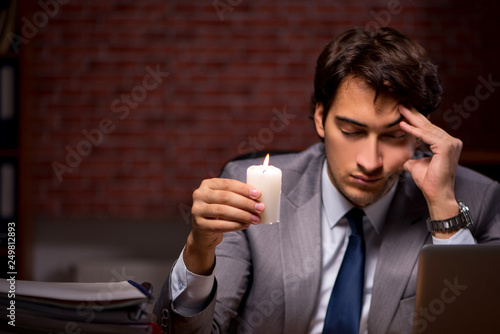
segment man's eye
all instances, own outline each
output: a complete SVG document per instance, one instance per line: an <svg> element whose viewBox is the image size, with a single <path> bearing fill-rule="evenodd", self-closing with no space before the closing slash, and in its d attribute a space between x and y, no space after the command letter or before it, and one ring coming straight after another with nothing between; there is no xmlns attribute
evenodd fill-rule
<svg viewBox="0 0 500 334"><path fill-rule="evenodd" d="M348 131L340 129L340 130L344 136L349 137L354 137L361 134L361 132L359 131Z"/></svg>
<svg viewBox="0 0 500 334"><path fill-rule="evenodd" d="M394 139L402 139L406 138L407 134L407 133L403 131L400 131L398 132L386 134L387 137Z"/></svg>

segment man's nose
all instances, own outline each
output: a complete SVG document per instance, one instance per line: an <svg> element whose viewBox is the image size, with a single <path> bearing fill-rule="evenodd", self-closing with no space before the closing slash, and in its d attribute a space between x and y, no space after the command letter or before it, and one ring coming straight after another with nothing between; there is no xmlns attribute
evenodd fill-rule
<svg viewBox="0 0 500 334"><path fill-rule="evenodd" d="M363 171L367 173L371 173L375 172L382 167L382 163L383 161L379 146L378 140L375 138L367 138L367 140L360 144L360 148L356 157L356 162Z"/></svg>

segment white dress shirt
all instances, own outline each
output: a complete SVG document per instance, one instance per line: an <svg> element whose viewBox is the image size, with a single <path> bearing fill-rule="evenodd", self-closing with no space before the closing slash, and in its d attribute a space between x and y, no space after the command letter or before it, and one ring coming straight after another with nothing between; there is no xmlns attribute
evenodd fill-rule
<svg viewBox="0 0 500 334"><path fill-rule="evenodd" d="M327 173L326 160L322 170L322 213L321 217L322 239L322 271L320 293L317 306L310 324L309 333L314 334L321 333L332 289L348 244L348 239L351 232L349 225L340 223L340 220L353 206L331 183ZM396 189L396 183L386 195L376 202L364 208L365 216L363 220L363 226L366 246L364 294L360 327L360 333L368 334L367 325L372 293L374 275L382 239L380 234ZM177 310L185 316L192 316L203 309L212 289L214 282L214 275L202 276L191 273L183 263L183 251L172 271L171 282L172 299ZM468 229L462 229L449 239L437 239L433 237L433 244L474 244L475 240Z"/></svg>
<svg viewBox="0 0 500 334"><path fill-rule="evenodd" d="M319 298L316 310L310 323L309 334L322 333L325 318L330 296L348 244L348 239L351 233L351 229L348 223L341 219L353 206L333 185L328 177L326 160L322 170L322 222L322 273ZM388 193L376 202L364 208L363 226L366 249L365 264L365 274L363 300L360 327L360 333L364 334L368 333L367 325L370 306L376 266L382 238L380 233L382 229L392 200L396 190L397 182ZM433 238L433 244L462 243L476 243L468 229L463 229L451 238L446 240Z"/></svg>

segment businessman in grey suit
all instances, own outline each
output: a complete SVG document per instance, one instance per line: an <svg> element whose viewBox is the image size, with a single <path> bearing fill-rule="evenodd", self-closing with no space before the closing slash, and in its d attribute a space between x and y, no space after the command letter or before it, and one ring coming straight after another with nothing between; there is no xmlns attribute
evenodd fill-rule
<svg viewBox="0 0 500 334"><path fill-rule="evenodd" d="M418 253L425 244L468 244L500 241L500 187L498 183L458 165L462 142L431 123L427 116L439 106L442 92L437 70L420 45L393 29L383 28L376 31L353 29L337 37L324 49L317 62L311 115L321 142L302 152L271 157L271 163L282 170L281 220L277 224L259 225L260 215L266 208L260 201L260 190L244 183L248 166L262 163L255 160L236 161L228 164L220 177L204 181L193 194L192 228L185 247L165 283L155 306L159 322L165 333L326 333L332 322L344 322L336 333L411 333L414 311ZM343 271L350 259L351 236L360 233L362 242L361 277L349 276L347 297L334 297L334 286L344 279ZM345 312L330 308L342 300L343 305L357 305L353 327L345 322ZM360 213L361 232L357 232L349 215L354 207ZM353 304L342 299L354 297L357 279L361 278L361 298ZM431 151L425 154L417 150L425 142Z"/></svg>

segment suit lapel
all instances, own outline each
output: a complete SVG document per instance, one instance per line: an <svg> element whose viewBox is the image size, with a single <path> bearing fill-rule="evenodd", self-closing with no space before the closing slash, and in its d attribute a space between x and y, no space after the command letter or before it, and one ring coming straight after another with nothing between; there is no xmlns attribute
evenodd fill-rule
<svg viewBox="0 0 500 334"><path fill-rule="evenodd" d="M285 314L283 333L307 333L312 314L316 307L321 275L321 197L320 182L322 158L310 164L307 171L290 182L294 183L293 190L286 192L282 199L282 214L280 226L280 242L283 271Z"/></svg>
<svg viewBox="0 0 500 334"><path fill-rule="evenodd" d="M398 307L415 265L418 259L419 252L429 234L425 226L425 220L429 214L424 197L411 178L410 174L405 172L400 177L400 182L389 211L387 219L382 232L383 237L374 278L374 284L368 326L370 333L386 333Z"/></svg>
<svg viewBox="0 0 500 334"><path fill-rule="evenodd" d="M321 248L321 169L324 158L324 154L314 155L306 170L301 169L300 173L289 170L283 177L283 193L281 207L281 221L279 225L281 264L283 273L284 319L283 333L306 333L313 313L316 308L321 276L322 253ZM425 220L428 216L428 209L423 195L413 181L410 174L405 172L401 175L396 193L390 207L388 217L382 232L383 238L374 279L374 285L368 323L368 328L371 334L381 334L387 332L418 258L419 252L429 235L425 226Z"/></svg>

